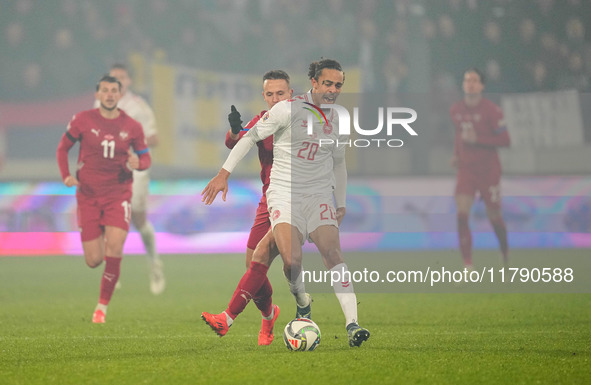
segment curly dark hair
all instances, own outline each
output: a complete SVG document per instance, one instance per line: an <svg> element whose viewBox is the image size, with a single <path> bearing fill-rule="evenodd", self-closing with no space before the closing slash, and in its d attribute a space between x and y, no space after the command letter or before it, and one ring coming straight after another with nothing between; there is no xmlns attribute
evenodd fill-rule
<svg viewBox="0 0 591 385"><path fill-rule="evenodd" d="M344 72L339 62L335 60L331 59L327 59L321 58L321 60L313 62L309 65L309 69L308 76L310 80L313 79L317 80L321 74L323 69L327 68L330 69L334 69L343 72L344 76Z"/></svg>

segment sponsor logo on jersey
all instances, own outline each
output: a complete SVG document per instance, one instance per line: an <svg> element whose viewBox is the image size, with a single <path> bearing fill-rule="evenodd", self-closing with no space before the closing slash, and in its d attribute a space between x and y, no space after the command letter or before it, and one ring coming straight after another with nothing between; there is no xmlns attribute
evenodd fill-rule
<svg viewBox="0 0 591 385"><path fill-rule="evenodd" d="M98 138L100 130L100 129L91 128L93 129L89 130L96 135Z"/></svg>

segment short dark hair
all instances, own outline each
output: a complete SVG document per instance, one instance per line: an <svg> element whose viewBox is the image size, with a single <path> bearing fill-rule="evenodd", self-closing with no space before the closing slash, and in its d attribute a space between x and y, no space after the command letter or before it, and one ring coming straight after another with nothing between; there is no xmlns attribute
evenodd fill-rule
<svg viewBox="0 0 591 385"><path fill-rule="evenodd" d="M309 69L308 76L310 80L313 79L317 80L321 74L323 69L327 68L330 69L334 69L343 72L344 76L344 72L339 62L335 60L331 59L327 59L321 58L321 60L313 62L309 65Z"/></svg>
<svg viewBox="0 0 591 385"><path fill-rule="evenodd" d="M290 82L290 78L287 72L286 72L282 70L270 70L263 75L263 82L266 80L276 80L281 79L285 80L289 84Z"/></svg>
<svg viewBox="0 0 591 385"><path fill-rule="evenodd" d="M113 83L117 83L120 91L122 86L120 82L114 77L107 74L106 74L101 77L101 79L97 82L96 87L96 91L98 91L100 86L101 81L102 82Z"/></svg>
<svg viewBox="0 0 591 385"><path fill-rule="evenodd" d="M464 75L466 75L468 73L475 73L479 76L480 80L480 81L484 86L485 82L485 76L483 72L482 71L475 67L470 67L464 71Z"/></svg>

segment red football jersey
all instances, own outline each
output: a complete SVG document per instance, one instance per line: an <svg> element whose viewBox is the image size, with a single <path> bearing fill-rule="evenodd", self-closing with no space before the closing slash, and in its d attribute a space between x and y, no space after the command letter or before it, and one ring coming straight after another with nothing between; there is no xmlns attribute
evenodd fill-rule
<svg viewBox="0 0 591 385"><path fill-rule="evenodd" d="M264 140L257 143L259 151L258 153L261 166L261 171L260 176L263 183L263 195L265 194L269 186L271 169L273 162L273 136L269 136ZM230 137L230 132L227 132L225 144L228 148L232 149L242 137L244 135L248 132L248 129L252 128L267 111L262 111L259 115L254 117L244 128L239 134L239 139L235 140Z"/></svg>
<svg viewBox="0 0 591 385"><path fill-rule="evenodd" d="M458 161L458 169L488 169L498 167L500 171L500 163L497 151L498 147L509 146L510 142L509 136L505 125L502 111L499 106L487 99L482 98L478 105L471 107L466 104L464 100L454 104L450 110L450 115L455 127L455 147L454 151ZM464 142L461 138L462 132L467 130L474 130L477 138L475 143L470 143Z"/></svg>
<svg viewBox="0 0 591 385"><path fill-rule="evenodd" d="M116 195L131 189L132 173L127 167L128 151L131 147L136 153L143 153L147 151L147 146L143 131L140 123L128 116L124 111L120 110L120 116L114 119L106 119L100 113L98 108L77 113L69 122L66 135L72 140L80 142L80 147L78 161L77 178L79 182L78 192L87 195ZM60 165L63 179L67 174Z"/></svg>

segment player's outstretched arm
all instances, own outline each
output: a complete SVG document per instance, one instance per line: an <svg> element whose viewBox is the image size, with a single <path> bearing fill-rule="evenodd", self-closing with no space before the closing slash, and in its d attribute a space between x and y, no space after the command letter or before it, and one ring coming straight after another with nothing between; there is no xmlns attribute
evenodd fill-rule
<svg viewBox="0 0 591 385"><path fill-rule="evenodd" d="M223 201L226 201L226 195L228 191L228 179L231 173L223 168L222 168L216 176L210 180L210 181L201 193L202 197L202 201L207 205L211 205L214 201L221 190L222 196Z"/></svg>

